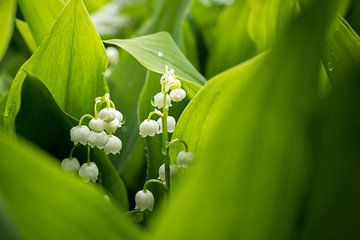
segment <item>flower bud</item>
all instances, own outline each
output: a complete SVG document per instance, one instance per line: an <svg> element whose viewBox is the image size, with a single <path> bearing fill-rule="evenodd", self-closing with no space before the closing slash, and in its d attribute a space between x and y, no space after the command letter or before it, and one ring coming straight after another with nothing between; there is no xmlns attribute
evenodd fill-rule
<svg viewBox="0 0 360 240"><path fill-rule="evenodd" d="M168 116L167 119L167 129L169 133L173 133L175 129L176 123L176 121L174 117L170 116ZM157 135L158 134L162 133L162 118L159 118L157 121L159 125L159 131L157 131Z"/></svg>
<svg viewBox="0 0 360 240"><path fill-rule="evenodd" d="M115 154L119 153L122 148L122 144L121 140L117 137L113 135L111 135L108 141L104 147L104 151L106 154L113 153L111 154Z"/></svg>
<svg viewBox="0 0 360 240"><path fill-rule="evenodd" d="M176 89L174 89L170 92L170 96L171 100L175 102L179 102L183 100L186 96L186 91L180 88Z"/></svg>
<svg viewBox="0 0 360 240"><path fill-rule="evenodd" d="M141 123L139 127L140 133L141 136L143 137L150 136L154 136L159 130L159 126L158 122L154 121L155 120L150 120L146 119Z"/></svg>
<svg viewBox="0 0 360 240"><path fill-rule="evenodd" d="M116 110L113 108L106 108L108 107L101 109L99 112L99 118L103 120L103 121L110 122L114 120L116 116Z"/></svg>
<svg viewBox="0 0 360 240"><path fill-rule="evenodd" d="M158 171L159 175L159 179L162 179L160 180L165 181L165 164L162 164L159 169ZM171 164L170 167L170 178L174 178L176 176L177 172L177 166L175 164Z"/></svg>
<svg viewBox="0 0 360 240"><path fill-rule="evenodd" d="M99 133L91 131L88 137L88 143L91 147L95 147L95 146L100 149L104 149L103 148L108 141L109 140L109 136L103 131Z"/></svg>
<svg viewBox="0 0 360 240"><path fill-rule="evenodd" d="M137 192L135 196L135 202L136 204L135 209L137 209L140 211L150 210L151 211L153 210L154 202L154 197L152 193L148 190L141 190Z"/></svg>
<svg viewBox="0 0 360 240"><path fill-rule="evenodd" d="M86 163L82 164L82 165L79 170L79 175L83 180L84 182L88 183L90 180L94 182L95 183L98 178L99 172L97 165L93 162L89 162L91 163Z"/></svg>
<svg viewBox="0 0 360 240"><path fill-rule="evenodd" d="M109 65L113 65L112 66L117 64L118 62L119 57L119 53L118 49L117 49L114 47L109 47L107 48L106 49L106 54L108 58L109 64Z"/></svg>
<svg viewBox="0 0 360 240"><path fill-rule="evenodd" d="M123 120L123 116L121 112L115 109L114 110L116 120L117 118L120 124L120 128L121 126L121 125L124 119Z"/></svg>
<svg viewBox="0 0 360 240"><path fill-rule="evenodd" d="M98 118L99 119L93 118L92 118L89 123L89 125L90 129L96 132L102 132L104 129L104 121L102 119Z"/></svg>
<svg viewBox="0 0 360 240"><path fill-rule="evenodd" d="M153 103L154 107L157 107L159 109L163 108L163 106L164 94L160 92L158 93L154 96ZM167 107L171 106L171 99L169 95L167 93L166 96L166 105Z"/></svg>
<svg viewBox="0 0 360 240"><path fill-rule="evenodd" d="M185 168L189 167L194 157L192 152L180 151L177 156L177 158L176 163L178 167Z"/></svg>
<svg viewBox="0 0 360 240"><path fill-rule="evenodd" d="M61 166L64 171L70 173L75 173L79 170L80 166L78 159L74 157L70 158L66 158L61 161Z"/></svg>
<svg viewBox="0 0 360 240"><path fill-rule="evenodd" d="M83 125L81 126L76 126L72 128L71 129L70 131L71 141L75 142L73 143L75 144L82 143L80 144L86 145L87 143L88 137L90 133L90 129L87 126Z"/></svg>

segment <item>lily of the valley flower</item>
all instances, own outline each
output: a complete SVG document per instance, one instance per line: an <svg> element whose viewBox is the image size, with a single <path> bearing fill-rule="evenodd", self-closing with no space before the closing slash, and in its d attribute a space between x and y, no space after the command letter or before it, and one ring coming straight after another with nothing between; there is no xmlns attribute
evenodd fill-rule
<svg viewBox="0 0 360 240"><path fill-rule="evenodd" d="M73 173L73 174L77 172L79 170L80 166L80 164L77 158L73 157L69 158L66 158L61 161L61 165L62 169L66 172Z"/></svg>
<svg viewBox="0 0 360 240"><path fill-rule="evenodd" d="M162 179L160 180L165 181L165 164L162 164L159 169L158 171L159 175L159 179ZM170 178L174 178L177 174L177 166L174 164L170 164Z"/></svg>
<svg viewBox="0 0 360 240"><path fill-rule="evenodd" d="M117 137L113 135L111 135L108 141L104 147L104 149L103 149L106 154L113 153L111 154L115 154L119 153L122 148L122 144L121 140Z"/></svg>
<svg viewBox="0 0 360 240"><path fill-rule="evenodd" d="M185 168L189 167L194 158L194 157L192 152L184 151L180 151L177 156L176 163L178 167Z"/></svg>
<svg viewBox="0 0 360 240"><path fill-rule="evenodd" d="M82 165L79 170L79 176L84 180L82 181L86 182L86 183L90 181L90 180L95 183L98 178L99 174L99 171L97 165L93 162L89 162L91 163L86 163L82 164Z"/></svg>
<svg viewBox="0 0 360 240"><path fill-rule="evenodd" d="M154 202L154 197L152 193L148 190L141 190L137 192L135 196L135 202L136 204L135 209L137 209L140 211L150 210L151 211L153 210Z"/></svg>
<svg viewBox="0 0 360 240"><path fill-rule="evenodd" d="M139 128L140 132L140 134L142 137L151 136L155 136L156 134L159 130L159 126L158 122L154 121L155 120L150 120L146 119L141 123Z"/></svg>
<svg viewBox="0 0 360 240"><path fill-rule="evenodd" d="M176 121L174 117L170 116L168 116L167 119L167 128L169 133L173 133L175 129L176 123ZM157 120L159 127L159 131L156 133L158 134L162 133L162 118L160 118Z"/></svg>
<svg viewBox="0 0 360 240"><path fill-rule="evenodd" d="M73 143L75 144L82 143L80 144L86 145L88 140L88 137L90 133L90 129L87 126L83 125L81 126L76 126L72 128L71 127L70 133L71 141L75 142Z"/></svg>
<svg viewBox="0 0 360 240"><path fill-rule="evenodd" d="M154 96L153 103L154 107L158 108L159 109L163 108L164 98L164 94L160 92L158 93ZM166 107L172 106L171 105L171 99L169 95L167 93L166 96Z"/></svg>

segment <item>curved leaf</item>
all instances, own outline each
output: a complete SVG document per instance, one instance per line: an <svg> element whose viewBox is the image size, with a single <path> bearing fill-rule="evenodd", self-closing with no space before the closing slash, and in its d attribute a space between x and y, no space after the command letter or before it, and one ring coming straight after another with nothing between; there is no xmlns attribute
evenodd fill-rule
<svg viewBox="0 0 360 240"><path fill-rule="evenodd" d="M313 6L290 26L286 34L269 54L263 55L212 78L191 102L182 115L173 138L179 137L189 143L190 150L195 153L194 165L189 174L172 194L171 200L157 220L152 239L278 239L291 239L296 229L311 165L308 160L307 138L306 134L307 118L313 110L313 106L317 99L318 77L320 66L321 47L327 29L335 15L335 10L339 1L315 1Z"/></svg>
<svg viewBox="0 0 360 240"><path fill-rule="evenodd" d="M93 99L98 96L104 94L106 86L102 74L106 68L107 62L104 48L100 38L96 32L81 0L71 0L56 21L53 27L33 56L21 67L10 89L4 113L4 120L5 128L9 134L13 130L15 117L20 107L20 93L22 84L27 72L42 80L51 93L62 110L75 117L78 118L84 113L91 112L93 105Z"/></svg>
<svg viewBox="0 0 360 240"><path fill-rule="evenodd" d="M41 45L40 44L46 35L50 30L56 19L59 14L64 7L64 2L61 0L42 0L34 1L22 0L18 0L19 5L22 13L25 19L28 24L37 45Z"/></svg>
<svg viewBox="0 0 360 240"><path fill-rule="evenodd" d="M105 43L113 44L125 50L135 58L146 68L154 72L162 74L165 72L164 67L166 65L173 67L178 77L183 80L186 80L201 84L206 82L206 80L192 65L186 58L169 34L164 32L157 33L130 39L123 40L119 39L106 40ZM163 56L159 58L158 53L161 52Z"/></svg>
<svg viewBox="0 0 360 240"><path fill-rule="evenodd" d="M21 142L17 144L0 139L1 164L0 175L0 191L9 214L23 239L98 239L102 238L109 239L141 239L141 232L112 204L107 202L101 193L91 186L83 183L61 171L52 158L38 151L26 144Z"/></svg>
<svg viewBox="0 0 360 240"><path fill-rule="evenodd" d="M13 29L14 19L16 11L16 0L4 0L0 2L0 26L2 26L2 32L0 36L0 62L5 54L12 35Z"/></svg>

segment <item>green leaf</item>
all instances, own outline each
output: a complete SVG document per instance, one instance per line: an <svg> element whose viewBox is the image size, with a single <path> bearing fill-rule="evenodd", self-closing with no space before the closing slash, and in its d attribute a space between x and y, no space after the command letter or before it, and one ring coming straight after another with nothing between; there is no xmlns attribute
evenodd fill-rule
<svg viewBox="0 0 360 240"><path fill-rule="evenodd" d="M22 84L27 72L42 80L51 93L62 110L75 117L78 118L85 113L91 113L95 96L103 95L106 90L105 82L102 75L105 70L107 63L105 51L101 40L93 26L84 5L81 0L71 0L56 21L53 27L33 56L21 67L10 89L4 114L4 120L5 128L9 134L13 130L15 118L20 106L20 93Z"/></svg>
<svg viewBox="0 0 360 240"><path fill-rule="evenodd" d="M22 0L18 0L19 5L22 13L25 19L28 24L37 45L40 45L45 36L50 30L56 19L59 14L64 7L64 2L61 0L42 0L34 1Z"/></svg>
<svg viewBox="0 0 360 240"><path fill-rule="evenodd" d="M109 239L141 239L141 233L113 204L107 202L99 191L92 186L85 184L63 172L51 157L20 141L18 144L0 139L1 164L0 175L0 191L7 210L20 236L25 239L98 239L102 238Z"/></svg>
<svg viewBox="0 0 360 240"><path fill-rule="evenodd" d="M360 62L360 39L356 32L350 26L343 18L339 17L334 27L330 32L327 37L325 52L323 57L323 61L330 79L333 84L340 84L346 81L351 78L354 73L355 68L354 67L355 64Z"/></svg>
<svg viewBox="0 0 360 240"><path fill-rule="evenodd" d="M299 11L299 6L297 0L248 0L247 3L251 10L248 21L248 30L251 38L256 44L258 49L261 51L268 49L277 39L283 32L286 28L289 23Z"/></svg>
<svg viewBox="0 0 360 240"><path fill-rule="evenodd" d="M30 29L27 23L19 19L16 19L16 26L23 38L28 47L31 51L31 52L35 52L37 45L34 39Z"/></svg>
<svg viewBox="0 0 360 240"><path fill-rule="evenodd" d="M173 138L179 137L189 143L190 150L195 154L194 164L187 175L172 193L171 199L156 222L153 238L176 239L291 239L296 229L309 174L312 166L308 159L307 139L306 134L307 120L317 99L318 77L320 66L321 47L327 28L334 17L338 1L314 1L313 6L291 24L285 36L277 42L276 47L267 54L259 56L243 64L233 68L211 79L189 104L179 121Z"/></svg>
<svg viewBox="0 0 360 240"><path fill-rule="evenodd" d="M0 62L5 54L12 35L13 29L14 19L16 11L16 0L4 0L0 2L0 26L2 26L2 32L0 36Z"/></svg>
<svg viewBox="0 0 360 240"><path fill-rule="evenodd" d="M219 16L213 31L214 32L211 44L209 47L209 56L207 62L206 70L207 76L213 76L222 71L254 56L258 53L257 48L255 44L250 37L247 25L251 9L246 1L237 1L223 10ZM228 23L232 21L232 25ZM229 33L231 33L231 37L229 37Z"/></svg>
<svg viewBox="0 0 360 240"><path fill-rule="evenodd" d="M164 67L166 65L173 67L178 78L185 81L185 86L188 80L202 85L206 80L192 65L186 58L169 34L165 32L160 32L126 40L114 39L105 41L104 43L113 44L125 50L141 63L146 68L154 72L162 74L165 72ZM160 51L164 55L161 57L157 56Z"/></svg>

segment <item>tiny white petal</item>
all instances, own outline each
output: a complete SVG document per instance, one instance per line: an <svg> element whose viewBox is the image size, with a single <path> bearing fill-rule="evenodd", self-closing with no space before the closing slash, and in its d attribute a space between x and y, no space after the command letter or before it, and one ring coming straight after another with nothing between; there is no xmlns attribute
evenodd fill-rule
<svg viewBox="0 0 360 240"><path fill-rule="evenodd" d="M160 92L155 95L153 100L154 106L158 108L159 109L163 108L164 94ZM166 96L166 105L167 107L171 106L171 99L169 95L167 93Z"/></svg>
<svg viewBox="0 0 360 240"><path fill-rule="evenodd" d="M176 123L176 121L174 117L170 116L168 116L167 119L167 128L169 133L173 133L175 129ZM157 135L158 134L162 133L162 118L159 118L157 121L159 125L159 131L157 131Z"/></svg>
<svg viewBox="0 0 360 240"><path fill-rule="evenodd" d="M151 211L153 210L154 202L154 197L152 193L148 190L141 190L137 192L135 196L135 202L136 204L135 209L137 209L141 211L149 210Z"/></svg>
<svg viewBox="0 0 360 240"><path fill-rule="evenodd" d="M104 121L102 119L98 118L99 119L93 118L92 118L89 123L89 125L90 129L96 132L102 132L104 129Z"/></svg>
<svg viewBox="0 0 360 240"><path fill-rule="evenodd" d="M123 116L121 112L115 109L114 110L116 120L117 118L121 125L121 123L122 123L124 119L123 120Z"/></svg>
<svg viewBox="0 0 360 240"><path fill-rule="evenodd" d="M119 153L122 148L122 144L121 140L117 137L113 135L111 135L108 141L104 147L104 151L106 154L113 153L111 154L115 154Z"/></svg>
<svg viewBox="0 0 360 240"><path fill-rule="evenodd" d="M104 145L105 146L109 139L109 136L103 131L99 133L97 132L91 131L88 137L88 143L91 147L95 147L95 146L100 149L103 149Z"/></svg>
<svg viewBox="0 0 360 240"><path fill-rule="evenodd" d="M72 128L71 127L70 133L71 141L75 142L73 143L76 144L80 143L84 145L88 144L87 143L87 140L90 133L90 129L87 126L83 125L81 126L76 126Z"/></svg>
<svg viewBox="0 0 360 240"><path fill-rule="evenodd" d="M179 102L183 100L186 96L186 91L180 88L178 89L174 89L170 92L170 96L171 100L175 102Z"/></svg>
<svg viewBox="0 0 360 240"><path fill-rule="evenodd" d="M159 179L162 179L160 180L165 181L165 164L162 164L159 169L158 171L159 175ZM170 178L174 178L177 174L177 166L174 164L170 164Z"/></svg>
<svg viewBox="0 0 360 240"><path fill-rule="evenodd" d="M80 168L80 164L77 158L73 157L71 158L66 158L61 161L61 165L62 169L66 172L72 173L76 173L79 169Z"/></svg>
<svg viewBox="0 0 360 240"><path fill-rule="evenodd" d="M82 165L79 170L79 175L83 180L83 181L87 183L88 182L91 180L91 181L96 182L96 179L97 181L99 175L99 171L97 165L93 162L89 162L91 163L86 163L82 164Z"/></svg>
<svg viewBox="0 0 360 240"><path fill-rule="evenodd" d="M140 125L139 128L140 134L142 137L151 136L155 136L156 134L159 130L159 125L156 121L152 120L145 119Z"/></svg>
<svg viewBox="0 0 360 240"><path fill-rule="evenodd" d="M176 163L178 167L186 168L189 167L194 158L193 154L192 152L180 151L177 156L177 158Z"/></svg>
<svg viewBox="0 0 360 240"><path fill-rule="evenodd" d="M116 109L112 108L106 108L108 107L101 109L99 112L99 118L103 120L103 121L110 122L114 120L116 116Z"/></svg>

